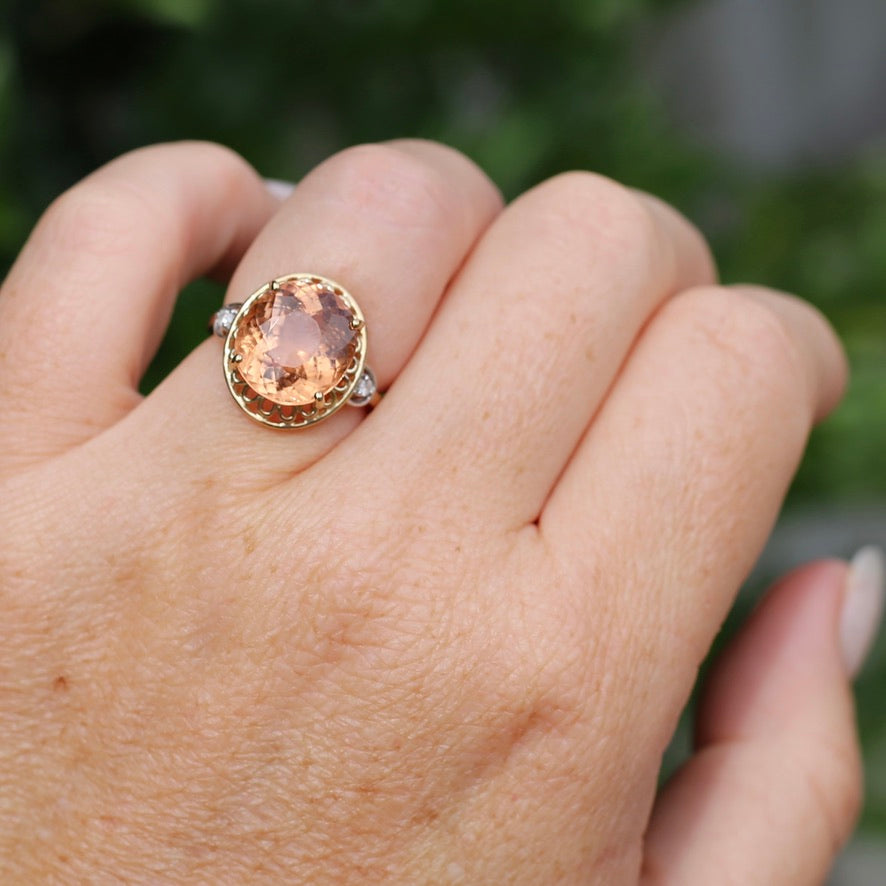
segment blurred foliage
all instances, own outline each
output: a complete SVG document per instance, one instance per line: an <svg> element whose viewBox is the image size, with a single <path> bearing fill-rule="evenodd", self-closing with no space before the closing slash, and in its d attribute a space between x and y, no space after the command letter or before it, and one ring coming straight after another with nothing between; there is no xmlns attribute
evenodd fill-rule
<svg viewBox="0 0 886 886"><path fill-rule="evenodd" d="M700 225L713 242L726 281L753 279L805 295L829 314L846 341L856 374L846 403L815 436L790 498L793 505L886 499L886 147L874 148L838 166L767 176L739 171L677 130L664 111L637 55L673 2L661 0L484 0L324 0L19 0L0 15L0 272L9 265L35 219L53 196L98 165L132 147L165 139L206 138L232 145L267 176L296 180L328 154L351 143L412 134L442 140L463 149L489 171L509 198L552 173L568 168L591 168L669 199ZM877 757L867 821L886 830L886 730L880 705L886 669L882 647L859 691L866 744ZM186 290L147 384L148 388L203 336L206 316L222 296L218 285L200 283Z"/></svg>

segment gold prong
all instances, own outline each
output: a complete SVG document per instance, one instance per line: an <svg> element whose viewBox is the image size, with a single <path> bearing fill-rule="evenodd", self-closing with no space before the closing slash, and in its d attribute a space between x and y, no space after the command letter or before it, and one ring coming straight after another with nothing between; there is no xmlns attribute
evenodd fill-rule
<svg viewBox="0 0 886 886"><path fill-rule="evenodd" d="M365 322L360 318L356 316L351 318L350 324L350 328L354 330L359 330L363 328Z"/></svg>
<svg viewBox="0 0 886 886"><path fill-rule="evenodd" d="M274 291L279 290L280 288L280 283L275 279L276 280L272 280L269 284L269 288Z"/></svg>
<svg viewBox="0 0 886 886"><path fill-rule="evenodd" d="M233 354L231 358L231 362L236 364L241 362L243 359L243 355L238 353L237 354Z"/></svg>

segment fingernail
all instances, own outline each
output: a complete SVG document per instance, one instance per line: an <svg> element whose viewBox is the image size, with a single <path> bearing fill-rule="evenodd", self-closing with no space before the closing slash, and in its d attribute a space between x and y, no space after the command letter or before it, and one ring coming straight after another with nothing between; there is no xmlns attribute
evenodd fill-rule
<svg viewBox="0 0 886 886"><path fill-rule="evenodd" d="M291 194L295 187L293 183L275 179L265 178L264 183L266 188L274 197L282 202Z"/></svg>
<svg viewBox="0 0 886 886"><path fill-rule="evenodd" d="M854 678L860 671L876 639L882 618L884 605L884 584L886 580L886 559L882 550L874 546L868 546L859 550L850 561L845 593L842 606L840 628L840 640L844 662L850 678Z"/></svg>

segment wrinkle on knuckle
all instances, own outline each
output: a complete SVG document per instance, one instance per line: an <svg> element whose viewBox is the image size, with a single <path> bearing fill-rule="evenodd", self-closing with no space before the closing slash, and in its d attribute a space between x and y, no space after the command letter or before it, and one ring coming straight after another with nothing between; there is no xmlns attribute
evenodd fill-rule
<svg viewBox="0 0 886 886"><path fill-rule="evenodd" d="M633 191L605 177L589 172L572 171L557 175L536 187L528 196L540 220L558 242L572 250L579 248L598 263L614 262L621 272L639 278L654 270L657 276L673 274L673 250L651 210Z"/></svg>
<svg viewBox="0 0 886 886"><path fill-rule="evenodd" d="M325 177L332 179L335 185L327 194L327 198L334 200L347 211L355 211L370 222L386 229L405 230L415 229L443 233L451 226L464 224L466 215L456 190L434 166L402 151L385 145L369 144L350 148L333 157L320 167Z"/></svg>
<svg viewBox="0 0 886 886"><path fill-rule="evenodd" d="M117 257L129 253L135 241L146 228L162 226L165 222L154 199L135 186L118 182L112 183L86 181L76 186L58 198L48 209L38 228L38 236L69 259L69 273L76 273L76 269L87 263L97 275L101 273L101 266L93 264L94 260Z"/></svg>
<svg viewBox="0 0 886 886"><path fill-rule="evenodd" d="M790 337L779 316L760 302L745 296L738 290L720 289L697 290L700 312L699 321L707 337L723 351L735 357L743 370L749 373L756 371L756 366L766 373L792 371L791 365L785 366L785 355L790 359L793 349Z"/></svg>
<svg viewBox="0 0 886 886"><path fill-rule="evenodd" d="M809 391L810 380L793 335L780 315L761 301L736 290L719 287L700 287L683 292L664 308L677 323L687 326L694 341L718 357L714 369L726 388L733 391L739 389L755 395L766 395L781 410L799 402L805 409L810 400ZM798 388L803 396L797 397Z"/></svg>

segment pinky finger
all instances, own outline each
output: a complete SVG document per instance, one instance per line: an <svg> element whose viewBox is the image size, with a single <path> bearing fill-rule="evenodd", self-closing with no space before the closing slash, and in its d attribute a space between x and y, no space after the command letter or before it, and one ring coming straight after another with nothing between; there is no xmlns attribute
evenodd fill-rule
<svg viewBox="0 0 886 886"><path fill-rule="evenodd" d="M697 726L698 751L661 792L647 832L642 883L688 886L707 884L771 884L805 886L823 881L854 824L861 801L861 767L849 678L857 671L877 629L883 602L883 559L875 549L864 549L849 568L837 561L818 562L794 572L773 589L716 666L703 694Z"/></svg>

